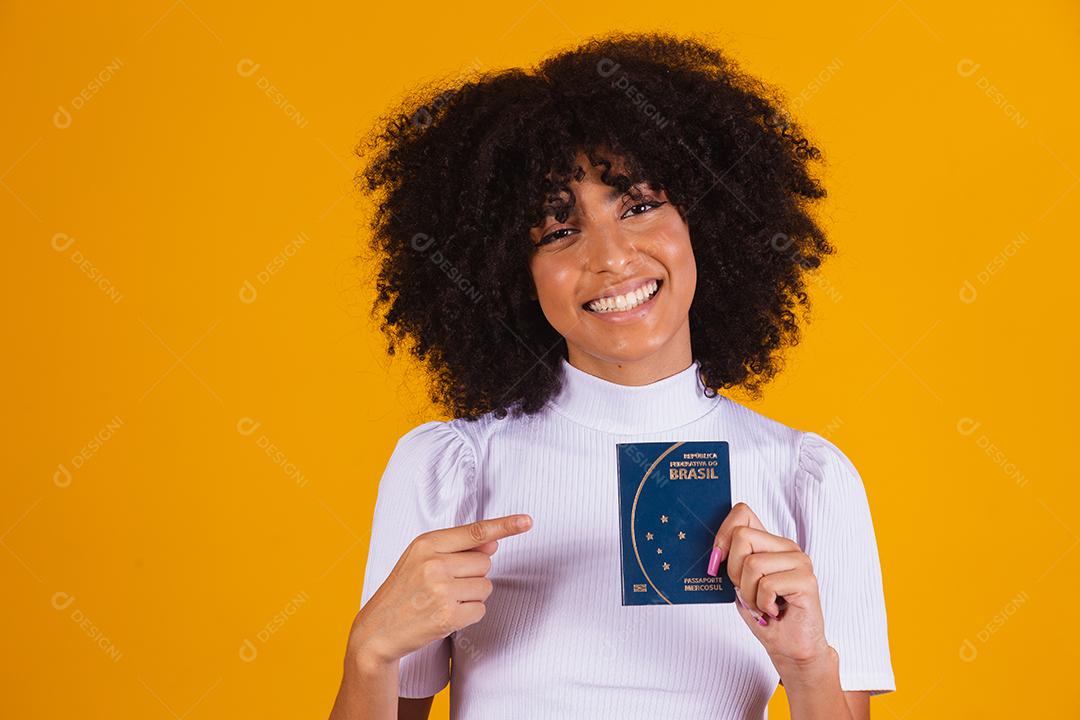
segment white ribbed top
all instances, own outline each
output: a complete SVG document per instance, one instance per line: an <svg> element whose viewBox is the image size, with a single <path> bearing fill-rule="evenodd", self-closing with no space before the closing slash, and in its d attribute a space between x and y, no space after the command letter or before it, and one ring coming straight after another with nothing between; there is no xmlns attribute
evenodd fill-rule
<svg viewBox="0 0 1080 720"><path fill-rule="evenodd" d="M421 532L514 513L530 513L534 527L524 534L501 540L488 576L495 583L483 619L400 660L400 697L431 697L451 682L451 715L454 720L560 718L762 718L780 679L763 648L731 604L622 606L616 442L720 440L729 441L732 503L747 502L769 532L794 539L810 557L818 580L828 641L839 653L841 686L846 690L895 691L878 552L865 489L856 468L835 445L818 434L792 429L721 395L706 397L696 362L677 374L643 386L623 386L581 371L563 359L563 385L542 412L533 417L425 422L400 437L379 485L361 602L363 606L389 573L410 541Z"/></svg>

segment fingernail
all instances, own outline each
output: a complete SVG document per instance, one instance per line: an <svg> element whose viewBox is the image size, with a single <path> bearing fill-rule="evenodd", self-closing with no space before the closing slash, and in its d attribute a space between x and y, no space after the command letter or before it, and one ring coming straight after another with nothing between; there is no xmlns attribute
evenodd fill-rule
<svg viewBox="0 0 1080 720"><path fill-rule="evenodd" d="M716 577L722 557L722 548L713 546L708 565L707 575Z"/></svg>
<svg viewBox="0 0 1080 720"><path fill-rule="evenodd" d="M746 609L760 626L767 626L767 621L763 616L756 614L743 599L738 587L735 587L736 596L741 605Z"/></svg>

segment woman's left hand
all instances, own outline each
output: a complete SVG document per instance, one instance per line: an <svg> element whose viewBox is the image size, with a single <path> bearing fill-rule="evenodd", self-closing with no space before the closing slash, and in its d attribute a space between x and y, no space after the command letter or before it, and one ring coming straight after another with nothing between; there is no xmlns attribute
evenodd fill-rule
<svg viewBox="0 0 1080 720"><path fill-rule="evenodd" d="M826 641L818 585L810 559L793 540L767 532L759 519L746 503L740 502L734 506L717 532L714 542L714 560L710 562L710 570L714 570L717 563L727 558L727 573L736 590L738 611L753 633L765 648L781 676L817 664L835 652Z"/></svg>

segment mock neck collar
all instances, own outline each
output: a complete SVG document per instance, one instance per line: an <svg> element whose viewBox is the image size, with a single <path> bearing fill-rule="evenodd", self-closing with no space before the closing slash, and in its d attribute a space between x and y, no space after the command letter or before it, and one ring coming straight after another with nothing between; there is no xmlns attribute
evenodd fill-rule
<svg viewBox="0 0 1080 720"><path fill-rule="evenodd" d="M566 358L561 358L562 385L549 402L557 412L582 425L613 434L633 434L655 432L676 428L695 421L714 409L724 398L718 394L709 398L699 375L700 364L697 360L680 372L645 385L633 386L618 384L588 373L570 364Z"/></svg>

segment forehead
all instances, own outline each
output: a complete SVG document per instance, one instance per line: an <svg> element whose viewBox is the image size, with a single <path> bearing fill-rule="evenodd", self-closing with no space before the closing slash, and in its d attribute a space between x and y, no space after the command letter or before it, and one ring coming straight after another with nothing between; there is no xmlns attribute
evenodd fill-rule
<svg viewBox="0 0 1080 720"><path fill-rule="evenodd" d="M568 175L558 176L553 168L545 177L548 184L545 195L541 200L544 207L561 206L573 197L573 204L583 196L592 195L595 200L608 201L617 199L626 193L635 194L654 186L643 178L634 176L633 171L623 157L602 150L596 152L594 156L598 162L594 164L585 152L579 151L572 163ZM603 182L606 174L608 182Z"/></svg>
<svg viewBox="0 0 1080 720"><path fill-rule="evenodd" d="M580 148L567 165L561 167L553 166L544 177L543 188L537 203L532 227L545 226L550 222L565 222L572 216L579 216L583 206L596 206L600 207L616 202L623 196L640 197L647 191L659 189L644 178L634 162L604 146L592 148L591 154L596 163L590 160L590 153Z"/></svg>
<svg viewBox="0 0 1080 720"><path fill-rule="evenodd" d="M602 176L606 169L611 175L620 175L629 173L626 158L602 149L593 153L598 162L595 166L587 153L581 151L575 156L569 183L574 184L595 183L602 182ZM554 174L548 174L549 179L556 180Z"/></svg>

